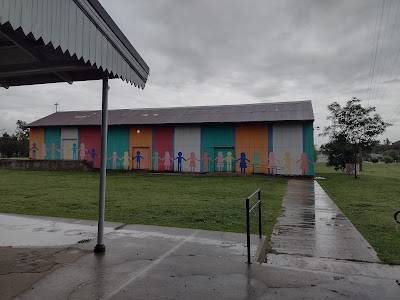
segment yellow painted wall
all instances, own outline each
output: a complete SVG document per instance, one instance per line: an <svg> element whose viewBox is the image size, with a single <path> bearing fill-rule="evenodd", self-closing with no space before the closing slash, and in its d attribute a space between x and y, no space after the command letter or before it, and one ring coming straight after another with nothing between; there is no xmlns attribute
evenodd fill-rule
<svg viewBox="0 0 400 300"><path fill-rule="evenodd" d="M41 159L45 158L46 152L46 150L41 148L43 148L44 140L44 128L36 128L36 127L30 129L29 142L29 150L30 148L29 154L29 158L33 159ZM36 145L36 157L34 158L34 151L33 146L34 142Z"/></svg>
<svg viewBox="0 0 400 300"><path fill-rule="evenodd" d="M142 165L141 168L150 169L152 168L152 163L151 159L152 153L152 128L150 127L131 127L130 130L130 147L129 151L130 157L137 155L132 153L132 149L135 147L136 148L148 147L149 149L149 156L148 161L147 163ZM131 161L131 168L135 168L135 161ZM140 131L140 133L137 132L138 128Z"/></svg>
<svg viewBox="0 0 400 300"><path fill-rule="evenodd" d="M236 159L239 159L242 151L246 154L246 158L252 162L247 162L247 166L246 173L252 173L254 169L255 156L255 152L259 153L258 154L258 168L256 165L256 173L268 173L267 164L268 166L268 128L266 124L260 125L245 125L237 126L235 132L236 155ZM236 162L236 172L240 172L240 160Z"/></svg>

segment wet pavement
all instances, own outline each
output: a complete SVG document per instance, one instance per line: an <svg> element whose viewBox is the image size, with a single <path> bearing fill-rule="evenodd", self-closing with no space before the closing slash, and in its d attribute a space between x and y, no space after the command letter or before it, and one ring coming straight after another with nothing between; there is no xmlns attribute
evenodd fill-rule
<svg viewBox="0 0 400 300"><path fill-rule="evenodd" d="M308 180L289 180L287 193L282 204L284 210L282 214L278 219L271 238L273 251L276 254L287 254L323 258L327 258L368 262L379 262L376 252L338 208L316 181Z"/></svg>
<svg viewBox="0 0 400 300"><path fill-rule="evenodd" d="M104 239L107 251L102 254L93 254L96 239L90 239L96 231L96 222L30 216L23 220L7 219L17 227L9 226L3 217L17 217L0 213L0 234L2 245L15 245L19 247L0 247L0 299L101 299L399 299L400 287L396 281L400 278L400 267L376 263L377 258L356 230L352 230L351 225L328 200L321 189L311 181L301 181L290 182L287 196L284 201L285 211L276 226L273 241L274 251L268 255L268 262L260 264L256 262L262 254L261 247L265 242L252 234L252 265L246 263L246 238L244 234L152 226L109 224ZM357 241L354 245L361 254L357 256L345 243L350 238ZM311 191L315 191L316 199L311 200ZM312 200L315 207L314 218L312 211ZM18 231L25 232L17 239ZM371 262L358 262L353 260L368 260ZM286 217L297 222L291 224ZM336 233L331 232L332 228L337 228ZM329 242L335 245L329 249ZM48 247L53 243L59 246ZM294 241L292 247L288 241ZM297 194L297 200L292 199ZM330 223L344 226L335 226Z"/></svg>

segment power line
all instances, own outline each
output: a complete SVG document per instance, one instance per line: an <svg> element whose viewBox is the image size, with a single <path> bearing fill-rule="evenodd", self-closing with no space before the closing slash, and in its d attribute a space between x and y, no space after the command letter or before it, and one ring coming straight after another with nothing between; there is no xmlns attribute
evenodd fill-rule
<svg viewBox="0 0 400 300"><path fill-rule="evenodd" d="M373 46L371 49L371 61L369 69L369 76L370 82L368 88L368 93L370 88L371 83L371 79L373 62L375 46L376 41L377 29L378 19L379 13L379 9L381 0L379 0L378 3L378 5L376 13L376 18L375 25L373 42ZM368 96L368 106L369 104L369 96L370 95L366 95L366 99L367 97Z"/></svg>
<svg viewBox="0 0 400 300"><path fill-rule="evenodd" d="M372 71L370 85L368 99L368 104L369 106L369 101L371 97L372 84L373 82L375 70L376 60L378 50L379 46L379 42L381 29L382 22L384 9L385 4L385 0L383 0L382 4L382 8L380 17L379 28L378 32L376 45L374 58ZM379 11L379 7L378 5L378 9ZM379 3L378 4L379 6Z"/></svg>
<svg viewBox="0 0 400 300"><path fill-rule="evenodd" d="M381 60L383 56L385 45L386 39L385 39L387 31L389 20L390 13L392 1L390 0L389 5L389 6L387 10L386 23L384 29L384 31L380 53L378 58L377 71L377 84L376 82L375 87L372 91L372 98L376 97L375 96L375 90L377 94L380 88L380 84L384 70L385 66L386 59L387 59L388 54L387 52L384 60L384 64L382 66L382 71L379 77L379 69L381 65ZM390 44L389 44L387 48L389 48Z"/></svg>

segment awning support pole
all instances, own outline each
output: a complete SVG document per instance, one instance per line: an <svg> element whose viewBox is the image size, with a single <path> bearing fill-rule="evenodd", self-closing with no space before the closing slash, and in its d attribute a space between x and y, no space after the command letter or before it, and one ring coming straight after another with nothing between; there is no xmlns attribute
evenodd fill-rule
<svg viewBox="0 0 400 300"><path fill-rule="evenodd" d="M105 207L106 180L107 149L107 143L108 121L108 92L109 88L108 83L108 75L109 74L105 73L103 78L102 93L102 115L101 138L101 164L100 177L99 200L99 208L98 227L98 231L97 244L94 249L94 252L97 253L105 252L105 246L103 242L104 229Z"/></svg>

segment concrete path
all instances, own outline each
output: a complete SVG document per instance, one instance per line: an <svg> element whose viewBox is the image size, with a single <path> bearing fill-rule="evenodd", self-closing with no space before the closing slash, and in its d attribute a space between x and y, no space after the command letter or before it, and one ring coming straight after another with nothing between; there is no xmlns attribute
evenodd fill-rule
<svg viewBox="0 0 400 300"><path fill-rule="evenodd" d="M310 257L326 258L367 262L379 262L376 252L338 208L320 186L317 181L307 180L290 180L288 184L288 190L282 205L284 210L282 214L278 219L271 238L272 242L273 252L277 254L286 254Z"/></svg>

